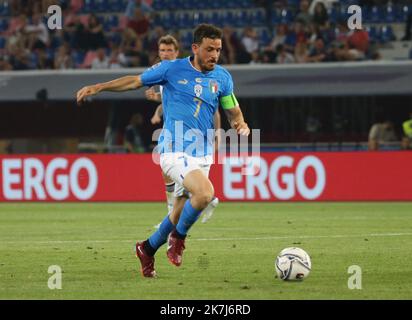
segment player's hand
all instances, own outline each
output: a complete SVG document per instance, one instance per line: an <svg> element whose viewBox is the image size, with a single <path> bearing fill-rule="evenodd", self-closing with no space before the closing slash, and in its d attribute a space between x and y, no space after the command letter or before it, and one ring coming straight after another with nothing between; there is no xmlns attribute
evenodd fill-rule
<svg viewBox="0 0 412 320"><path fill-rule="evenodd" d="M150 88L145 91L145 95L147 99L152 101L156 101L157 95L153 87Z"/></svg>
<svg viewBox="0 0 412 320"><path fill-rule="evenodd" d="M154 125L160 123L162 120L157 113L158 112L156 112L151 119L151 123Z"/></svg>
<svg viewBox="0 0 412 320"><path fill-rule="evenodd" d="M87 97L95 95L100 91L98 85L90 85L92 86L88 86L84 87L77 92L77 104L80 105L82 104Z"/></svg>
<svg viewBox="0 0 412 320"><path fill-rule="evenodd" d="M239 123L235 122L234 124L234 128L236 129L238 134L240 135L247 136L250 134L250 130L246 122L243 122Z"/></svg>

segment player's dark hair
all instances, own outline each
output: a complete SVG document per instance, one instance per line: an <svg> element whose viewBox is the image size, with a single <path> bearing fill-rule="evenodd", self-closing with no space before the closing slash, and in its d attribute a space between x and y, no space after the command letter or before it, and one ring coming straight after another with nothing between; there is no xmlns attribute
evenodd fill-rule
<svg viewBox="0 0 412 320"><path fill-rule="evenodd" d="M166 36L162 36L158 41L158 46L160 46L160 44L171 45L173 45L174 46L176 51L180 50L179 49L179 45L177 40L171 35L164 35Z"/></svg>
<svg viewBox="0 0 412 320"><path fill-rule="evenodd" d="M210 24L199 24L194 31L194 37L193 42L197 44L201 44L203 38L216 39L222 39L223 35L223 34L221 29Z"/></svg>

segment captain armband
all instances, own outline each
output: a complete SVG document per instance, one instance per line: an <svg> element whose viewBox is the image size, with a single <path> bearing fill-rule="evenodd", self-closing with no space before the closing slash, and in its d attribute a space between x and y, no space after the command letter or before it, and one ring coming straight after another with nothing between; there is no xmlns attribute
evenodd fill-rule
<svg viewBox="0 0 412 320"><path fill-rule="evenodd" d="M231 94L227 96L222 97L220 100L221 105L223 109L230 109L234 108L239 105L239 104L233 92L232 94Z"/></svg>

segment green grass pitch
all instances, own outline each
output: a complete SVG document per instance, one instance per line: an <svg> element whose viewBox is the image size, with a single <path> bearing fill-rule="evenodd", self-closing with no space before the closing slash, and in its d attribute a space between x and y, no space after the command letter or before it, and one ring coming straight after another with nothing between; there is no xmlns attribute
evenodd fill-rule
<svg viewBox="0 0 412 320"><path fill-rule="evenodd" d="M165 213L165 203L98 203L64 204L0 204L0 299L412 299L412 203L221 203L210 221L204 224L199 221L194 225L187 240L181 268L169 264L163 246L156 255L156 269L159 276L155 279L145 279L141 277L138 263L133 250L135 242L150 235ZM274 258L284 247L297 246L306 250L312 258L312 271L308 278L301 282L285 282L275 278ZM62 289L49 290L48 285L48 267L56 264L62 268ZM348 280L352 276L347 269L354 264L361 268L361 289L348 289Z"/></svg>

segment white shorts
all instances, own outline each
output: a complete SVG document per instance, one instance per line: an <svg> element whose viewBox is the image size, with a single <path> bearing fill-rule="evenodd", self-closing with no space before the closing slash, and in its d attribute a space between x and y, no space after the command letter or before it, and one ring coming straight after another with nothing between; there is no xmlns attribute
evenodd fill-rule
<svg viewBox="0 0 412 320"><path fill-rule="evenodd" d="M160 155L160 165L164 174L172 179L175 183L175 196L179 197L185 194L185 190L183 186L183 181L186 175L191 171L199 169L208 177L210 169L213 159L211 155L206 156L202 157L193 157L186 154L182 152L177 152L175 153L164 153Z"/></svg>

